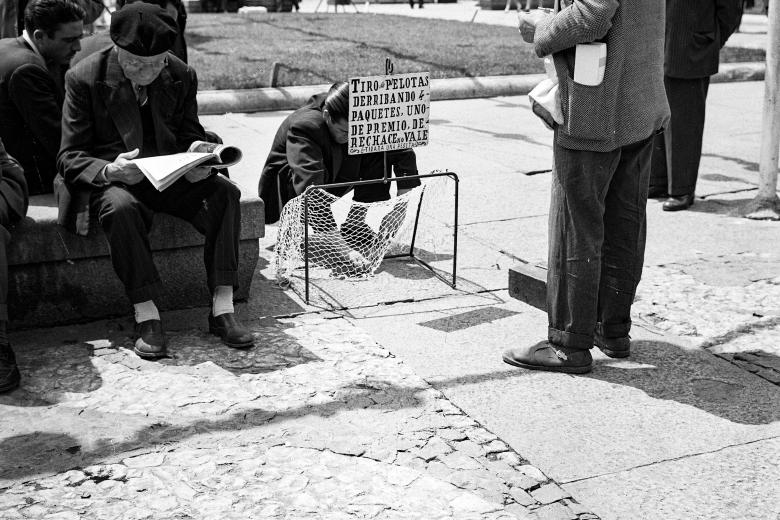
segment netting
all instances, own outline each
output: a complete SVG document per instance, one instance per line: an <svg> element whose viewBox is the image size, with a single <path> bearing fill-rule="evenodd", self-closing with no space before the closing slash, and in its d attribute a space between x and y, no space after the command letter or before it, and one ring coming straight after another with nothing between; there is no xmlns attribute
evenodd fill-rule
<svg viewBox="0 0 780 520"><path fill-rule="evenodd" d="M444 228L440 193L442 185L440 178L426 179L426 184L386 201L363 203L352 200L351 192L340 198L318 188L308 191L308 253L310 277L355 280L367 279L373 276L387 255L408 254L412 248L424 255L441 248L435 242L451 242L451 221L448 234ZM304 194L287 202L282 211L274 254L274 263L277 281L282 284L289 283L297 270L305 265L305 241Z"/></svg>

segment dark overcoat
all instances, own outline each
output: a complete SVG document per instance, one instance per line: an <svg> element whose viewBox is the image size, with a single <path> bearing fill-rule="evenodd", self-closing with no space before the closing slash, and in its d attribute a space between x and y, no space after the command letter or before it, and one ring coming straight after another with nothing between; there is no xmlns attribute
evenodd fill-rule
<svg viewBox="0 0 780 520"><path fill-rule="evenodd" d="M62 123L62 143L57 160L60 182L56 182L60 223L80 234L86 234L88 222L88 194L101 185L95 181L100 171L120 154L142 147L143 138L141 114L131 83L124 75L118 62L116 48L108 48L91 55L80 62L65 75L66 90ZM197 78L194 70L169 53L166 66L147 89L155 132L157 152L161 155L185 152L193 141L206 139L197 115Z"/></svg>

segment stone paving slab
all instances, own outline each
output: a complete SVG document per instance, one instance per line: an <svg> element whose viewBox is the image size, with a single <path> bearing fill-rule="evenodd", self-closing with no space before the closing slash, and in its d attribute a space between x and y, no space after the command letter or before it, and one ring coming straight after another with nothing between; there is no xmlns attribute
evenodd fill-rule
<svg viewBox="0 0 780 520"><path fill-rule="evenodd" d="M634 520L638 518L648 518L647 511L653 511L654 517L675 520L705 519L710 520L768 520L780 517L780 504L777 499L777 484L780 480L780 467L778 455L780 451L780 439L775 438L750 444L724 448L716 452L702 454L682 460L671 460L627 471L600 476L565 485L566 490L577 496L586 497L583 502L603 518L618 520ZM639 496L642 500L625 500L625 496ZM689 500L699 496L700 500Z"/></svg>
<svg viewBox="0 0 780 520"><path fill-rule="evenodd" d="M574 518L572 500L545 476L494 435L457 408L362 331L342 319L300 318L278 322L267 320L254 327L257 345L248 351L230 350L199 330L190 329L170 336L171 357L154 363L132 355L130 339L118 334L111 339L71 341L51 349L61 336L39 337L37 346L19 345L20 368L25 376L23 389L0 397L0 458L0 517L5 518L156 518L437 518L492 519L533 518L530 512L556 504Z"/></svg>
<svg viewBox="0 0 780 520"><path fill-rule="evenodd" d="M378 313L369 311L351 318L373 337L402 358L419 374L476 420L484 424L561 484L679 459L779 436L780 416L774 403L780 401L779 388L690 344L686 339L655 334L635 326L632 358L613 361L594 349L595 367L591 374L577 377L513 369L501 362L501 351L519 343L533 343L546 334L545 314L518 302L511 302L505 293L498 293L507 303L465 301L458 304L397 304ZM695 508L729 510L729 493L740 494L744 484L737 482L715 495L689 493L682 479L676 482L680 486L668 495L668 500L684 502ZM640 489L617 490L609 503L627 502L626 511L643 513L624 518L646 518L655 511L655 504L644 504ZM753 471L752 460L732 461L734 473ZM403 329L395 325L415 307L414 320L405 319ZM449 327L434 327L430 324L449 323ZM768 508L758 505L755 510L765 512ZM412 345L426 344L425 350Z"/></svg>

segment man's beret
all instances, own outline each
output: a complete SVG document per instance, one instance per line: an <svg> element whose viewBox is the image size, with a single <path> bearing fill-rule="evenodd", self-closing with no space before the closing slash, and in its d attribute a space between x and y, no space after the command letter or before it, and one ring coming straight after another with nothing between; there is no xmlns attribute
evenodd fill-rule
<svg viewBox="0 0 780 520"><path fill-rule="evenodd" d="M111 17L110 30L111 39L119 47L135 55L147 57L161 54L169 50L173 45L178 33L177 23L174 18L163 9L157 5L144 2L135 2L126 5L114 12Z"/></svg>

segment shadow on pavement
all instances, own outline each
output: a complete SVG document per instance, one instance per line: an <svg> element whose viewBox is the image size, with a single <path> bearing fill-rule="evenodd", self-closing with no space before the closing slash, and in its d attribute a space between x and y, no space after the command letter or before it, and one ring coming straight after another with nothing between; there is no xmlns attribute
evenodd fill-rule
<svg viewBox="0 0 780 520"><path fill-rule="evenodd" d="M369 408L392 411L419 406L420 400L416 394L428 387L401 387L385 381L363 380L341 388L342 398L326 403L300 406L280 411L270 411L259 408L241 410L216 420L200 420L184 424L154 423L137 431L133 438L120 442L114 442L110 439L100 439L97 449L83 451L78 440L68 434L39 431L10 437L0 440L0 490L14 481L38 475L45 475L104 462L108 459L114 460L152 451L163 445L184 440L202 434L230 432L233 439L243 430L266 426L308 415L327 417L346 411ZM213 443L214 439L210 438L209 443Z"/></svg>
<svg viewBox="0 0 780 520"><path fill-rule="evenodd" d="M780 389L702 349L686 349L667 342L642 340L632 342L631 356L626 359L595 359L592 373L581 376L550 374L555 377L584 377L635 388L656 399L676 401L681 404L693 407L735 423L756 425L767 424L780 420L780 409L777 405L780 394ZM509 369L495 372L431 380L431 384L437 389L462 386L529 376L537 372L520 369ZM755 394L756 387L765 387L766 392Z"/></svg>
<svg viewBox="0 0 780 520"><path fill-rule="evenodd" d="M705 199L697 199L693 205L687 211L712 214L741 218L740 209L749 203L754 198L744 199L718 199L713 196L709 196Z"/></svg>

